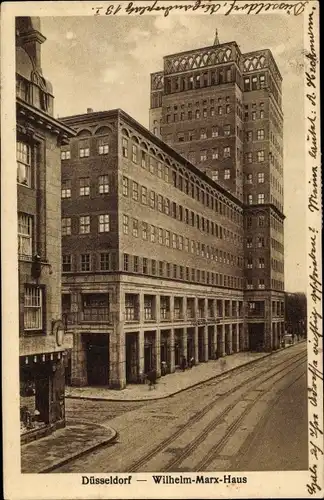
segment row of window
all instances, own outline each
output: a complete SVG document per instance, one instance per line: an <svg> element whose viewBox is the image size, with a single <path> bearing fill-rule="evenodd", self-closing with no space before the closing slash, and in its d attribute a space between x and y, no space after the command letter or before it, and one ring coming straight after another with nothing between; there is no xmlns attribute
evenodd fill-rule
<svg viewBox="0 0 324 500"><path fill-rule="evenodd" d="M284 273L284 263L281 261L276 260L278 259L271 258L271 266L273 270L280 273Z"/></svg>
<svg viewBox="0 0 324 500"><path fill-rule="evenodd" d="M193 112L191 109L186 112L182 111L180 113L166 114L165 118L164 123L168 124L170 123L174 123L180 120L180 121L191 120L196 119L197 120L202 118L213 117L217 115L220 116L224 114L230 114L232 110L232 107L229 103L224 106L220 106L214 107L209 108L197 109Z"/></svg>
<svg viewBox="0 0 324 500"><path fill-rule="evenodd" d="M244 121L255 121L260 119L260 120L265 118L265 114L264 110L261 109L261 110L257 112L258 111L246 112L244 114Z"/></svg>
<svg viewBox="0 0 324 500"><path fill-rule="evenodd" d="M239 214L237 210L217 200L217 192L210 193L179 173L175 170L172 170L172 182L173 186L200 202L205 206L212 208L223 205L222 212L223 214L234 222L241 223L241 214ZM157 174L158 177L163 179L167 182L170 182L169 175L169 168L165 165L163 171L163 165L161 161L157 161L145 151L140 148L141 156L141 166L146 169L147 169L153 174ZM132 142L132 162L136 164L138 163L138 146ZM127 138L123 138L123 156L128 158L128 151L129 147ZM230 150L227 149L225 154L230 154Z"/></svg>
<svg viewBox="0 0 324 500"><path fill-rule="evenodd" d="M109 154L109 137L104 137L106 138L101 138L97 139L96 144L96 148L95 152L91 150L91 154L104 155ZM79 158L86 158L90 156L90 139L83 139L79 141L78 150ZM71 154L70 150L66 149L61 151L61 160L67 160L71 159Z"/></svg>
<svg viewBox="0 0 324 500"><path fill-rule="evenodd" d="M164 77L164 93L167 94L201 88L228 83L235 81L235 70L228 68L222 68L206 71L199 73L196 72L190 75L171 77ZM153 102L151 103L155 105L157 103Z"/></svg>
<svg viewBox="0 0 324 500"><path fill-rule="evenodd" d="M253 259L252 257L248 257L246 260L246 262L245 266L247 269L251 269L254 267L260 269L264 269L265 267L265 259L262 257L261 257L257 259Z"/></svg>
<svg viewBox="0 0 324 500"><path fill-rule="evenodd" d="M122 270L126 272L130 272L148 275L182 280L232 288L243 288L243 278L192 268L157 260L126 254L123 254ZM93 257L90 253L80 254L77 269L73 268L72 254L66 254L62 256L63 272L73 272L77 271L84 272L89 272L97 270L104 271L112 271L112 262L110 253L101 253L99 259L99 268L95 267ZM116 266L115 260L113 265Z"/></svg>
<svg viewBox="0 0 324 500"><path fill-rule="evenodd" d="M282 184L278 181L276 177L271 174L270 175L270 182L273 187L282 195L283 195L283 189Z"/></svg>
<svg viewBox="0 0 324 500"><path fill-rule="evenodd" d="M189 142L202 139L216 138L222 136L229 136L235 131L231 129L231 125L226 123L223 127L215 126L208 128L203 128L194 130L190 130L185 132L181 132L177 134L177 142Z"/></svg>
<svg viewBox="0 0 324 500"><path fill-rule="evenodd" d="M260 204L264 204L265 202L265 194L263 193L259 193L256 195L250 194L246 196L246 203L249 205L251 205L255 203Z"/></svg>
<svg viewBox="0 0 324 500"><path fill-rule="evenodd" d="M271 238L271 247L275 250L282 254L284 254L284 248L283 244L278 241L274 238Z"/></svg>
<svg viewBox="0 0 324 500"><path fill-rule="evenodd" d="M283 223L278 221L277 219L272 216L270 216L270 227L271 227L277 231L281 233L285 232L284 231L284 227Z"/></svg>
<svg viewBox="0 0 324 500"><path fill-rule="evenodd" d="M98 194L109 194L110 190L110 179L108 175L102 175L98 176L97 185L97 190ZM90 177L84 178L79 178L78 183L78 192L79 196L90 196ZM61 186L62 184L61 193L62 199L71 198L72 190L72 182L69 178L68 180L63 180Z"/></svg>

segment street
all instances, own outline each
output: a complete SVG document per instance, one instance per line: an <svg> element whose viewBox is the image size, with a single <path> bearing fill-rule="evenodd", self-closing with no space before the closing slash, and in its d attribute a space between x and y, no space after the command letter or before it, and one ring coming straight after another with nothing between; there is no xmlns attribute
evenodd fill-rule
<svg viewBox="0 0 324 500"><path fill-rule="evenodd" d="M306 468L308 458L307 425L306 344L302 343L276 353L256 363L240 368L166 399L148 402L122 402L67 400L67 416L102 423L106 423L118 431L117 443L99 449L56 469L58 473L71 472L87 473L108 472L197 471L238 470L302 470Z"/></svg>

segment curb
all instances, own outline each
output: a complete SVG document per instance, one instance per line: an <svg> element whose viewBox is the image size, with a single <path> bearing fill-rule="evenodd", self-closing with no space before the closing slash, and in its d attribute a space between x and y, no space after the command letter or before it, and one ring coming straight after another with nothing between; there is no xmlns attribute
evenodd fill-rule
<svg viewBox="0 0 324 500"><path fill-rule="evenodd" d="M112 435L102 441L101 442L77 452L57 461L51 465L37 472L40 474L49 473L53 471L57 468L67 464L71 461L81 457L92 451L96 450L114 441L118 438L118 432L114 429L110 427L105 426L97 423L98 427L102 427L106 429L110 429L112 431ZM78 422L82 424L82 421Z"/></svg>
<svg viewBox="0 0 324 500"><path fill-rule="evenodd" d="M153 398L131 399L120 399L96 397L80 396L64 396L68 399L79 399L91 401L124 402L142 402L153 401L170 398L177 394L181 393L198 386L213 379L215 379L221 376L234 371L245 366L255 363L279 351L278 350L270 353L267 353L263 356L257 359L254 359L242 364L229 369L225 372L220 373L216 375L213 375L205 379L195 383L189 386L175 391L170 394L163 395L157 396Z"/></svg>

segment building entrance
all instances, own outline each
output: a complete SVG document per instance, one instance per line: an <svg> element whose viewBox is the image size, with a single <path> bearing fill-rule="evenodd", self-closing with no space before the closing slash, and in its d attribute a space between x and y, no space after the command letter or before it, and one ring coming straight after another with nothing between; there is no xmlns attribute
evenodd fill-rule
<svg viewBox="0 0 324 500"><path fill-rule="evenodd" d="M87 373L88 385L97 386L105 386L109 384L109 334L89 334L86 338L87 368Z"/></svg>
<svg viewBox="0 0 324 500"><path fill-rule="evenodd" d="M138 333L127 333L126 336L126 383L136 383L138 380Z"/></svg>
<svg viewBox="0 0 324 500"><path fill-rule="evenodd" d="M248 326L249 338L249 347L250 351L259 351L257 352L263 351L264 347L264 323L259 323L257 324L249 324Z"/></svg>
<svg viewBox="0 0 324 500"><path fill-rule="evenodd" d="M155 358L154 354L155 342L155 337L154 333L151 333L147 332L143 335L145 335L144 340L144 373L148 373L151 370L155 368Z"/></svg>

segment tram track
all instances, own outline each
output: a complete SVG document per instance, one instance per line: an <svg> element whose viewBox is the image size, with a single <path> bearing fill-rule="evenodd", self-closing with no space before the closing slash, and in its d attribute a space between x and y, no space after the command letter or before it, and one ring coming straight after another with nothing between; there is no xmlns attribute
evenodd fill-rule
<svg viewBox="0 0 324 500"><path fill-rule="evenodd" d="M139 471L158 455L168 450L166 449L192 427L197 424L222 401L238 392L244 387L246 388L243 394L250 392L261 383L264 383L284 371L292 365L298 365L305 362L306 356L304 353L299 353L280 362L273 367L264 369L260 372L252 375L224 393L217 398L206 405L191 418L189 423L183 425L142 457L131 465L127 470L130 472L135 472ZM184 450L180 455L169 461L163 470L168 471L174 470L191 453L205 440L209 432L224 419L235 406L242 397L241 392L236 399L229 405L214 419L194 439ZM229 430L228 440L256 401L254 400L242 414L242 415L236 423L236 428L233 424ZM264 381L260 382L260 376L271 373ZM248 370L249 366L242 367L243 372ZM284 378L287 374L286 372L280 379ZM209 380L205 385L211 385ZM277 369L284 365L279 371ZM247 386L252 382L252 386ZM225 376L222 380L227 379ZM199 465L203 466L203 463Z"/></svg>

